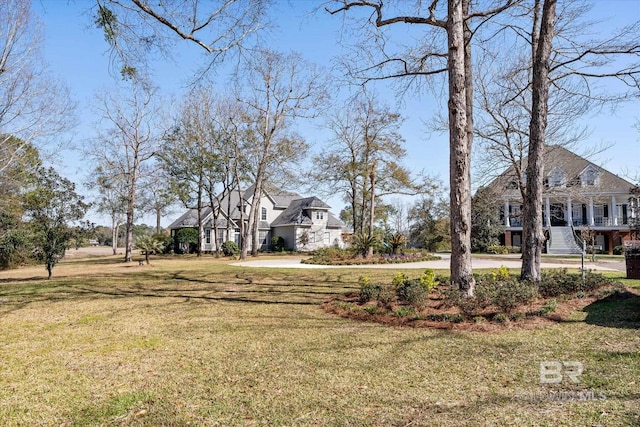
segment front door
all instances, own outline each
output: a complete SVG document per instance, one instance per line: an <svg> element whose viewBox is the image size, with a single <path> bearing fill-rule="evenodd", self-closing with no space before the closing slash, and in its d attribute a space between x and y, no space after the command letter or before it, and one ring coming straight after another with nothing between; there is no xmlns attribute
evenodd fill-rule
<svg viewBox="0 0 640 427"><path fill-rule="evenodd" d="M554 203L550 205L551 227L552 226L565 226L567 225L565 217L565 209L564 204L558 203Z"/></svg>

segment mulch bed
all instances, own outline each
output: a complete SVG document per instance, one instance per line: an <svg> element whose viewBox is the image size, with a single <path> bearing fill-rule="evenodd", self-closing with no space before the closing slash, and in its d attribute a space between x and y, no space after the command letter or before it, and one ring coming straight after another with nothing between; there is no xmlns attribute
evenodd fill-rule
<svg viewBox="0 0 640 427"><path fill-rule="evenodd" d="M582 298L538 298L531 303L520 307L505 315L506 320L502 322L493 320L498 310L490 308L475 314L473 319L465 318L459 308L447 304L439 286L433 291L425 305L421 309L414 308L412 313L403 316L396 314L397 311L408 310L409 306L394 302L386 304L375 301L360 303L358 293L352 293L336 297L322 304L321 308L326 312L342 317L360 321L374 322L390 326L403 327L444 329L449 330L490 332L494 331L520 329L531 329L550 324L567 321L572 314L614 292L614 287L605 287L598 289ZM556 305L555 311L544 314L533 314L555 299ZM514 319L509 318L511 313L522 313L521 317Z"/></svg>

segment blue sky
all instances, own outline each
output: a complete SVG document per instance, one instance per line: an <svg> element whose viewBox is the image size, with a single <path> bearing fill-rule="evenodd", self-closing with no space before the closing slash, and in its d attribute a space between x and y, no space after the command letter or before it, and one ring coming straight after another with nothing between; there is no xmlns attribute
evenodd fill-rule
<svg viewBox="0 0 640 427"><path fill-rule="evenodd" d="M73 97L78 103L78 125L69 134L67 140L77 145L96 136L94 126L97 120L89 105L96 92L114 86L113 76L109 74L107 47L102 35L93 25L93 19L88 11L94 3L88 0L33 0L34 11L44 24L45 40L43 52L52 72L70 87ZM318 2L295 0L279 3L274 16L279 16L279 28L273 30L268 37L269 45L277 50L301 52L307 59L330 69L335 55L340 53L341 19L322 12L309 15ZM405 96L399 103L389 88L390 81L378 85L380 98L393 107L397 107L405 119L402 130L408 154L405 164L413 170L423 170L448 182L448 135L428 132L425 124L446 105L446 101L438 102L429 94ZM613 145L610 149L591 159L613 172L622 175L626 172L638 173L637 163L640 158L640 132L633 128L633 123L640 119L640 100L632 104L627 104L614 113L607 110L596 116L586 116L584 120L591 132L584 145L593 146L603 143ZM158 61L153 63L155 81L164 97L179 96L185 84L204 59L200 51L186 43L181 43L175 54L174 61ZM597 2L593 12L594 16L611 17L608 24L597 29L605 33L614 27L640 19L640 2L636 0L603 0ZM58 160L58 167L62 173L79 183L90 173L91 168L78 153L69 149L62 152ZM299 123L299 130L315 150L319 149L328 137L327 133L318 127L316 123ZM343 205L338 197L328 200L336 214ZM223 68L215 79L221 82L226 81ZM170 222L178 213L164 220L164 226ZM96 215L97 221L106 224L105 220ZM147 223L154 223L150 218L142 218Z"/></svg>

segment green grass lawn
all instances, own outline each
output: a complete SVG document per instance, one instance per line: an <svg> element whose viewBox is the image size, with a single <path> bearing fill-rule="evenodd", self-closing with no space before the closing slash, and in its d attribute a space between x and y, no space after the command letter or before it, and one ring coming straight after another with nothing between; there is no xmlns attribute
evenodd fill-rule
<svg viewBox="0 0 640 427"><path fill-rule="evenodd" d="M54 269L54 277L48 282L41 266L0 273L0 424L4 426L147 425L389 426L532 425L541 426L640 426L640 297L594 303L566 321L531 330L517 329L488 333L390 327L347 320L323 312L318 305L334 295L357 289L357 277L364 274L389 281L400 270L412 276L420 273L399 268L386 270L342 269L251 269L235 267L216 259L172 258L152 261L152 266L126 265L111 257L63 262ZM585 367L579 383L539 384L540 361L580 361ZM638 294L640 281L626 281Z"/></svg>

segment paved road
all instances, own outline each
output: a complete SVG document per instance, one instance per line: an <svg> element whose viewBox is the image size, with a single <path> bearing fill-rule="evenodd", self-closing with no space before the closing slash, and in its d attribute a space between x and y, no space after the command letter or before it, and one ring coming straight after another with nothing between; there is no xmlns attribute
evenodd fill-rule
<svg viewBox="0 0 640 427"><path fill-rule="evenodd" d="M301 264L302 257L260 259L240 262L231 264L235 266L253 267L290 268L357 268L380 269L424 269L428 268L435 269L449 269L450 265L450 254L438 254L441 258L440 260L417 262L413 263L395 264L375 264L352 266L332 266L305 264ZM490 268L498 268L503 265L511 269L517 269L521 268L520 254L508 256L472 258L472 266L477 269ZM573 260L561 259L555 260L551 259L547 261L543 259L542 268L580 268L580 260ZM585 268L589 270L612 271L620 271L620 263L624 267L624 263L614 262L599 262L597 263L585 262Z"/></svg>

